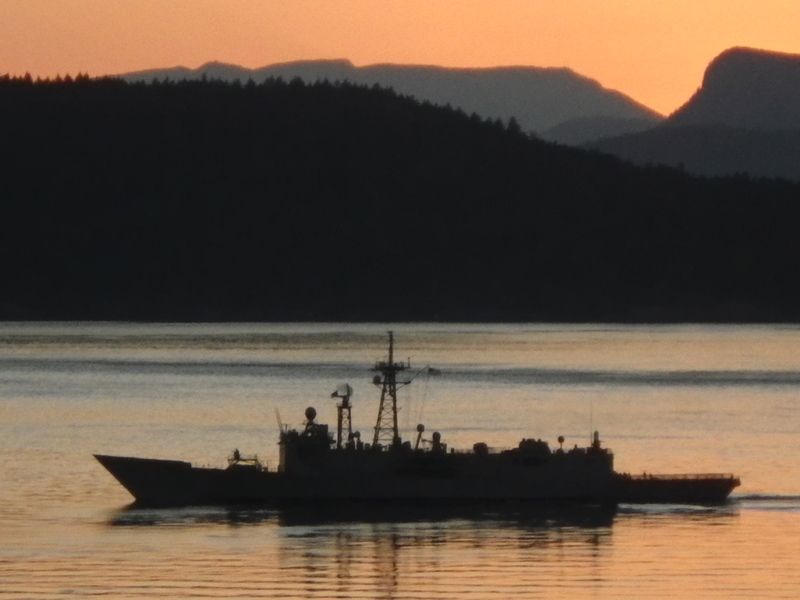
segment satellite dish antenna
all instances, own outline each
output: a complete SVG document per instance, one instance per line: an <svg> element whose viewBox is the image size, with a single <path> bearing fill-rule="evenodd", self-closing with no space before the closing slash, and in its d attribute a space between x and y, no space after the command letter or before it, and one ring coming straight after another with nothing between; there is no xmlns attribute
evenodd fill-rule
<svg viewBox="0 0 800 600"><path fill-rule="evenodd" d="M343 383L338 385L335 391L331 395L332 398L336 397L341 398L348 399L352 395L353 391L352 387L347 383Z"/></svg>
<svg viewBox="0 0 800 600"><path fill-rule="evenodd" d="M421 423L417 425L416 430L418 434L417 437L414 450L415 449L416 451L419 447L422 440L422 435L425 430L424 424Z"/></svg>

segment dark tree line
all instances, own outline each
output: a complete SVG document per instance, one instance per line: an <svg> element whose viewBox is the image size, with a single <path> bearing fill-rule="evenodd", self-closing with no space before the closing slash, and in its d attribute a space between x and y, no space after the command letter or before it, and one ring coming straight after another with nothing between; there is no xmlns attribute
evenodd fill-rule
<svg viewBox="0 0 800 600"><path fill-rule="evenodd" d="M399 96L391 90L340 83L271 80L233 84L212 81L139 84L81 76L50 81L0 77L0 205L2 209L0 318L168 320L423 320L797 321L800 317L800 284L795 272L800 264L800 186L786 182L745 178L698 179L667 168L638 168L601 154L551 145L524 134L515 123L505 124Z"/></svg>

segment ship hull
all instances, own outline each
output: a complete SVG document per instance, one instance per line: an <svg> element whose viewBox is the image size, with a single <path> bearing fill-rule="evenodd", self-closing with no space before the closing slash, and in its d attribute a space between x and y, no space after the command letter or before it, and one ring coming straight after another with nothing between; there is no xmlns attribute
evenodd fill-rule
<svg viewBox="0 0 800 600"><path fill-rule="evenodd" d="M503 464L478 472L461 469L406 469L402 464L369 477L339 472L334 474L269 472L246 466L235 466L224 469L194 467L188 462L102 455L94 456L130 492L138 504L158 506L248 504L278 505L348 501L437 504L502 502L577 503L611 504L626 503L691 503L710 504L724 502L738 482L733 476L634 478L594 467L565 477L563 467L551 469L545 467L519 469Z"/></svg>
<svg viewBox="0 0 800 600"><path fill-rule="evenodd" d="M665 503L717 504L726 501L733 489L739 485L739 480L731 475L710 475L670 476L658 475L637 477L619 476L617 482L617 503Z"/></svg>

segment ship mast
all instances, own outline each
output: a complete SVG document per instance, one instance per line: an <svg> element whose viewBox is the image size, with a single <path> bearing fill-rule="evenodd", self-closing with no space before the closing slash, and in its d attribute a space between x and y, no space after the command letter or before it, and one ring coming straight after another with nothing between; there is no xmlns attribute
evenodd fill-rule
<svg viewBox="0 0 800 600"><path fill-rule="evenodd" d="M352 405L349 401L354 389L346 383L339 386L338 389L331 394L331 398L341 398L342 402L337 404L337 449L341 449L343 440L343 431L346 431L346 435L345 442L348 442L353 438L351 413Z"/></svg>
<svg viewBox="0 0 800 600"><path fill-rule="evenodd" d="M374 433L373 446L380 443L385 443L393 447L399 447L401 443L398 429L397 408L397 387L407 384L409 382L397 382L397 373L404 370L408 367L402 363L394 363L393 358L393 332L389 330L389 352L388 361L378 361L371 371L378 372L373 379L373 384L381 386L380 404Z"/></svg>

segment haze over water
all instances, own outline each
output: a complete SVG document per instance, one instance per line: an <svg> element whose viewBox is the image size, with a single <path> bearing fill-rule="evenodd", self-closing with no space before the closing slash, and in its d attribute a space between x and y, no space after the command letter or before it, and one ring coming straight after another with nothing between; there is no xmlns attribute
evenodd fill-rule
<svg viewBox="0 0 800 600"><path fill-rule="evenodd" d="M0 324L0 599L81 597L148 598L797 598L800 594L800 443L800 328L775 326L369 325L208 325ZM353 424L368 440L377 412L377 390L371 383L371 364L386 357L386 329L395 329L397 359L411 359L414 382L402 390L400 420L406 440L420 421L452 447L469 448L478 440L495 447L515 446L523 436L586 446L593 429L614 452L616 469L635 473L732 472L743 479L731 502L723 507L621 506L616 510L458 511L348 512L205 508L129 510L130 496L90 455L101 453L177 459L222 466L232 449L257 454L273 468L277 462L277 410L283 423L300 426L306 406L315 405L320 421L335 426L335 401L329 396L342 381L353 385ZM443 371L439 378L426 375L427 364Z"/></svg>

